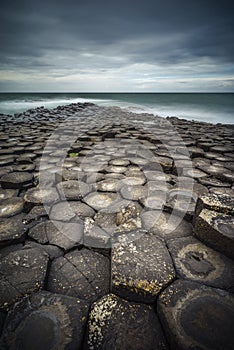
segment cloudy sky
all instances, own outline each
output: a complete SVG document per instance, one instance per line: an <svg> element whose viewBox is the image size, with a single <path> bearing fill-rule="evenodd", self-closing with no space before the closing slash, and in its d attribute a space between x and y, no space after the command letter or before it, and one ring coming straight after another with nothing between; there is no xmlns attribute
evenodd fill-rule
<svg viewBox="0 0 234 350"><path fill-rule="evenodd" d="M234 91L234 42L233 38L234 22L234 2L229 0L86 0L1 0L0 17L0 92L11 91L106 92L165 92Z"/></svg>

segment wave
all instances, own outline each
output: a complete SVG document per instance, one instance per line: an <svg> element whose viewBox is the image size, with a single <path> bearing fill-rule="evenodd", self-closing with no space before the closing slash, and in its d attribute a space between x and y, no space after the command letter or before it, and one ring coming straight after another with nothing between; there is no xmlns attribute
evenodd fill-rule
<svg viewBox="0 0 234 350"><path fill-rule="evenodd" d="M164 117L171 116L192 120L197 120L205 122L233 124L233 94L215 94L215 96L211 94L93 94L58 94L54 93L48 94L28 94L24 94L0 94L0 113L13 114L24 112L27 110L42 106L49 109L54 108L60 105L64 105L72 103L78 103L91 102L101 106L116 106L135 113L148 113Z"/></svg>

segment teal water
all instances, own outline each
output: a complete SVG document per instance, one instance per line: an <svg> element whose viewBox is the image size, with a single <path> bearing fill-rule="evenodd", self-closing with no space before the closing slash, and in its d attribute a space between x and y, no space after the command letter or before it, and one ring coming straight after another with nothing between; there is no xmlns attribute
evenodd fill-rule
<svg viewBox="0 0 234 350"><path fill-rule="evenodd" d="M92 102L102 106L118 106L139 113L151 113L165 117L168 116L174 116L191 120L197 120L214 123L219 123L234 124L234 93L0 93L0 113L13 114L22 112L32 108L43 106L46 108L53 108L59 105L65 105L70 103L83 102Z"/></svg>

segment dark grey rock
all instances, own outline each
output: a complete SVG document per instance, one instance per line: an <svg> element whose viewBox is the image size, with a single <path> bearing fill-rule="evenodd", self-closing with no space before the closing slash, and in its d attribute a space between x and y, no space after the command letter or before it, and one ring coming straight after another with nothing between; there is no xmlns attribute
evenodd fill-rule
<svg viewBox="0 0 234 350"><path fill-rule="evenodd" d="M154 236L142 233L141 237L129 243L120 243L112 249L112 256L111 273L112 279L111 283L113 292L122 297L130 300L148 303L154 302L157 296L163 288L169 284L175 278L175 273L171 259L165 245L158 239Z"/></svg>
<svg viewBox="0 0 234 350"><path fill-rule="evenodd" d="M208 247L193 237L184 237L186 238L173 239L168 242L168 247L176 268L176 270L179 276L184 279L188 279L208 285L214 287L234 291L234 262L223 255Z"/></svg>
<svg viewBox="0 0 234 350"><path fill-rule="evenodd" d="M60 248L57 246L48 244L42 245L37 243L33 241L25 241L25 243L24 247L29 248L36 248L42 250L49 256L49 258L51 261L54 260L54 259L64 255L64 251Z"/></svg>
<svg viewBox="0 0 234 350"><path fill-rule="evenodd" d="M24 202L23 198L17 197L13 197L4 200L0 202L0 218L8 218L16 215L21 213L23 211L24 207Z"/></svg>
<svg viewBox="0 0 234 350"><path fill-rule="evenodd" d="M70 180L61 182L57 185L57 189L60 195L60 199L63 200L79 200L81 199L88 194L91 190L91 186L81 181L73 180Z"/></svg>
<svg viewBox="0 0 234 350"><path fill-rule="evenodd" d="M5 321L6 317L6 313L2 312L0 312L0 337L1 337ZM1 345L1 341L0 339L0 343Z"/></svg>
<svg viewBox="0 0 234 350"><path fill-rule="evenodd" d="M75 298L54 294L48 292L42 291L31 296L16 304L7 317L3 334L1 339L2 349L29 350L33 349L38 350L64 349L69 350L82 348L83 340L89 305L85 301Z"/></svg>
<svg viewBox="0 0 234 350"><path fill-rule="evenodd" d="M10 218L0 219L0 245L5 244L9 244L13 242L13 241L17 241L22 240L25 236L27 229L26 225L24 225L22 221L24 217L25 216L20 214L18 215Z"/></svg>
<svg viewBox="0 0 234 350"><path fill-rule="evenodd" d="M0 259L0 278L2 287L0 291L0 307L6 309L12 304L20 298L37 290L43 288L44 282L46 275L48 260L48 256L42 249L26 247L21 249L10 252L5 256Z"/></svg>
<svg viewBox="0 0 234 350"><path fill-rule="evenodd" d="M4 200L9 198L16 197L18 193L18 190L12 189L4 189L0 188L0 202Z"/></svg>
<svg viewBox="0 0 234 350"><path fill-rule="evenodd" d="M227 194L209 194L199 197L199 198L197 202L196 209L196 214L200 213L202 209L206 208L207 209L226 214L234 215L234 197L230 196Z"/></svg>
<svg viewBox="0 0 234 350"><path fill-rule="evenodd" d="M196 216L194 227L194 233L196 237L216 250L217 250L231 258L234 259L234 216L227 215L206 209L203 209L197 217Z"/></svg>
<svg viewBox="0 0 234 350"><path fill-rule="evenodd" d="M111 247L110 234L97 225L95 221L91 218L85 218L84 227L84 231L83 244L88 247L105 248L109 248Z"/></svg>
<svg viewBox="0 0 234 350"><path fill-rule="evenodd" d="M46 218L48 218L48 214L44 206L34 206L30 211L30 212L24 215L23 223L26 224L33 222L37 223Z"/></svg>
<svg viewBox="0 0 234 350"><path fill-rule="evenodd" d="M147 196L147 188L141 185L136 185L132 186L128 185L124 185L121 189L120 192L121 194L124 199L136 201Z"/></svg>
<svg viewBox="0 0 234 350"><path fill-rule="evenodd" d="M63 222L47 220L39 223L30 229L28 235L39 243L42 244L50 244L55 245L65 250L68 250L79 244L83 243L83 229L76 223L68 223L70 222L63 223Z"/></svg>
<svg viewBox="0 0 234 350"><path fill-rule="evenodd" d="M25 200L24 206L27 211L31 210L34 206L45 205L50 205L58 201L59 197L57 192L55 188L43 189L45 188L34 188L27 190L27 191L24 197L24 202Z"/></svg>
<svg viewBox="0 0 234 350"><path fill-rule="evenodd" d="M151 233L164 240L167 241L170 239L174 238L190 236L192 235L192 225L179 216L158 211L152 210L154 211L149 211L142 213L141 217L143 222L143 227Z"/></svg>
<svg viewBox="0 0 234 350"><path fill-rule="evenodd" d="M194 282L177 280L161 294L158 301L158 313L172 350L205 349L215 349L219 350L226 349L231 350L233 347L234 321L234 315L233 311L234 305L234 299L233 295L225 291L205 286Z"/></svg>
<svg viewBox="0 0 234 350"><path fill-rule="evenodd" d="M25 187L25 186L32 185L33 180L33 176L32 173L26 172L14 172L3 175L2 178L1 176L0 182L3 189L7 188L12 189L21 189Z"/></svg>
<svg viewBox="0 0 234 350"><path fill-rule="evenodd" d="M110 291L109 290L109 281L110 275L108 258L98 253L85 249L80 250L76 250L66 254L65 256L54 260L52 264L48 279L48 290L52 292L76 297L93 302Z"/></svg>
<svg viewBox="0 0 234 350"><path fill-rule="evenodd" d="M95 212L91 207L84 203L80 201L68 201L70 202L63 201L65 202L61 202L54 204L51 210L50 215L50 219L52 220L69 221L69 220L77 218L77 219L84 220L86 216L87 217L93 217L95 213Z"/></svg>
<svg viewBox="0 0 234 350"><path fill-rule="evenodd" d="M109 178L102 181L97 182L96 186L95 186L98 191L107 192L116 192L118 187L119 181L118 179L113 179Z"/></svg>
<svg viewBox="0 0 234 350"><path fill-rule="evenodd" d="M166 341L157 316L152 306L130 302L120 298L113 294L108 294L93 304L92 307L89 318L86 342L84 349L111 349L115 350L119 349L126 350L141 350L145 349L149 350L162 349L168 349Z"/></svg>
<svg viewBox="0 0 234 350"><path fill-rule="evenodd" d="M94 209L97 210L105 209L109 207L112 207L112 204L116 201L117 197L117 194L106 192L99 192L101 193L95 192L93 192L89 194L84 198L84 202Z"/></svg>

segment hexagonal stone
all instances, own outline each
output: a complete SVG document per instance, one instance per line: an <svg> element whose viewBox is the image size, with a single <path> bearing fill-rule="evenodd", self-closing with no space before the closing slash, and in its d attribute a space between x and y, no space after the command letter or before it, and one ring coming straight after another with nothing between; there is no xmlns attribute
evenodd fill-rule
<svg viewBox="0 0 234 350"><path fill-rule="evenodd" d="M108 294L93 304L92 307L89 318L87 335L84 349L120 349L125 350L130 349L139 350L148 349L146 350L167 349L167 344L157 316L152 306L130 302L120 298L113 294Z"/></svg>
<svg viewBox="0 0 234 350"><path fill-rule="evenodd" d="M167 192L158 190L158 191L149 192L147 197L140 198L140 202L144 208L158 210L162 210L163 207L166 201L166 193Z"/></svg>
<svg viewBox="0 0 234 350"><path fill-rule="evenodd" d="M112 263L111 267L112 277L112 291L118 295L130 300L138 301L147 303L154 302L157 296L163 288L169 284L175 278L175 273L171 259L165 245L158 239L142 232L141 237L130 243L120 243L112 249Z"/></svg>
<svg viewBox="0 0 234 350"><path fill-rule="evenodd" d="M91 207L80 201L71 201L67 202L62 202L54 204L51 210L50 215L50 219L52 220L69 221L69 220L77 218L77 219L84 220L85 217L93 217L95 213L95 212Z"/></svg>
<svg viewBox="0 0 234 350"><path fill-rule="evenodd" d="M24 202L25 200L24 206L27 211L31 210L34 206L44 205L42 204L48 205L58 201L59 197L57 192L55 188L44 189L38 188L34 188L27 190L27 191L24 197Z"/></svg>
<svg viewBox="0 0 234 350"><path fill-rule="evenodd" d="M230 196L227 194L215 194L211 193L213 194L202 195L204 196L199 197L196 207L196 213L199 214L201 210L205 208L210 210L214 210L221 213L227 214L234 215L234 197Z"/></svg>
<svg viewBox="0 0 234 350"><path fill-rule="evenodd" d="M41 221L46 218L48 218L48 214L44 206L34 206L30 211L30 212L24 215L23 223L26 224L33 222L40 221Z"/></svg>
<svg viewBox="0 0 234 350"><path fill-rule="evenodd" d="M198 169L197 169L191 168L193 169L184 169L183 172L183 176L187 176L191 177L195 179L199 179L205 177L207 177L207 173L204 172Z"/></svg>
<svg viewBox="0 0 234 350"><path fill-rule="evenodd" d="M17 241L23 239L26 233L27 229L27 228L23 223L22 221L24 216L20 214L11 218L0 219L0 245L12 243L13 241Z"/></svg>
<svg viewBox="0 0 234 350"><path fill-rule="evenodd" d="M23 172L32 172L35 168L35 166L32 162L31 164L29 163L27 164L18 164L13 166L14 171Z"/></svg>
<svg viewBox="0 0 234 350"><path fill-rule="evenodd" d="M0 282L2 287L0 291L0 307L5 308L5 309L21 297L25 295L33 292L43 287L46 274L49 257L42 249L26 247L14 251L10 251L8 255L5 256L0 259Z"/></svg>
<svg viewBox="0 0 234 350"><path fill-rule="evenodd" d="M141 207L140 206L136 204L130 203L130 204L123 208L122 208L117 212L116 217L116 223L117 225L121 225L129 221L130 219L139 217L141 211Z"/></svg>
<svg viewBox="0 0 234 350"><path fill-rule="evenodd" d="M94 216L95 224L98 226L105 229L105 228L112 227L116 227L117 223L117 213L107 213L100 211Z"/></svg>
<svg viewBox="0 0 234 350"><path fill-rule="evenodd" d="M221 252L234 260L234 217L230 215L227 215L206 209L203 209L195 220L194 231L195 236L199 239L213 248Z"/></svg>
<svg viewBox="0 0 234 350"><path fill-rule="evenodd" d="M209 187L209 192L212 194L226 194L230 196L234 197L234 188L218 187L211 187L210 189Z"/></svg>
<svg viewBox="0 0 234 350"><path fill-rule="evenodd" d="M226 183L219 180L215 178L210 177L206 176L208 177L204 177L200 179L199 180L200 183L206 186L223 187L230 187L230 183Z"/></svg>
<svg viewBox="0 0 234 350"><path fill-rule="evenodd" d="M48 292L42 291L31 296L16 304L7 317L4 330L1 341L3 347L10 349L39 350L62 349L81 349L82 346L89 306L85 301L70 297L54 294Z"/></svg>
<svg viewBox="0 0 234 350"><path fill-rule="evenodd" d="M63 200L79 200L81 199L88 194L91 190L91 186L81 181L71 180L67 181L60 182L57 186L57 189L60 195L60 198Z"/></svg>
<svg viewBox="0 0 234 350"><path fill-rule="evenodd" d="M84 198L84 202L88 204L88 205L96 210L107 209L105 208L111 207L117 198L117 194L105 192L100 193L96 192L94 192L89 194Z"/></svg>
<svg viewBox="0 0 234 350"><path fill-rule="evenodd" d="M231 350L233 347L234 321L234 315L233 311L234 305L234 299L233 295L225 291L205 286L194 282L177 280L160 295L158 302L158 313L171 347L173 349L183 350L194 349L227 349Z"/></svg>
<svg viewBox="0 0 234 350"><path fill-rule="evenodd" d="M188 279L218 288L230 290L234 290L234 283L233 279L234 273L234 262L223 255L208 247L193 237L184 237L186 238L173 239L168 242L168 247L176 268L176 270L179 276L184 279Z"/></svg>
<svg viewBox="0 0 234 350"><path fill-rule="evenodd" d="M128 166L130 163L128 159L118 158L112 160L111 159L110 164L117 166Z"/></svg>
<svg viewBox="0 0 234 350"><path fill-rule="evenodd" d="M121 180L121 184L127 185L129 186L144 185L146 181L146 179L144 175L143 176L141 172L140 171L139 175L132 176L128 176L125 178Z"/></svg>
<svg viewBox="0 0 234 350"><path fill-rule="evenodd" d="M53 221L47 220L39 223L30 229L28 235L39 243L42 244L50 244L55 245L65 250L68 250L79 244L83 243L83 227L81 227L75 223L65 223L57 221Z"/></svg>
<svg viewBox="0 0 234 350"><path fill-rule="evenodd" d="M116 192L118 186L119 180L117 179L113 179L109 178L102 181L97 182L96 186L95 186L98 191L107 192Z"/></svg>
<svg viewBox="0 0 234 350"><path fill-rule="evenodd" d="M110 173L123 173L127 171L127 167L123 166L111 165L107 167L106 166L105 170Z"/></svg>
<svg viewBox="0 0 234 350"><path fill-rule="evenodd" d="M32 184L33 180L33 176L31 173L25 172L13 172L4 175L1 177L0 182L3 189L7 188L12 189L21 189L28 185Z"/></svg>
<svg viewBox="0 0 234 350"><path fill-rule="evenodd" d="M214 165L203 165L198 167L210 175L215 177L216 178L220 179L222 181L226 182L226 181L230 182L234 180L232 180L231 179L233 178L231 177L230 181L229 178L232 174L231 171L230 171L224 167L219 165L220 166Z"/></svg>
<svg viewBox="0 0 234 350"><path fill-rule="evenodd" d="M18 190L12 189L4 189L0 188L0 201L10 198L17 196L18 192Z"/></svg>
<svg viewBox="0 0 234 350"><path fill-rule="evenodd" d="M92 218L85 218L84 227L84 231L83 244L88 247L103 248L110 248L111 246L110 238L110 234L105 231L100 227L97 224Z"/></svg>
<svg viewBox="0 0 234 350"><path fill-rule="evenodd" d="M43 245L36 243L38 242L30 241L25 241L25 243L24 247L29 248L36 248L42 250L49 256L50 260L50 261L54 260L54 259L64 255L64 251L60 248L59 247L54 245L46 244L42 246Z"/></svg>
<svg viewBox="0 0 234 350"><path fill-rule="evenodd" d="M105 294L109 292L109 280L110 276L109 265L109 259L98 253L87 249L83 249L81 250L76 250L66 254L64 257L61 257L53 261L52 264L48 279L48 285L47 289L52 292L76 297L93 302Z"/></svg>
<svg viewBox="0 0 234 350"><path fill-rule="evenodd" d="M151 233L164 240L167 241L170 239L175 238L190 236L192 235L192 229L193 231L192 225L185 220L179 216L172 214L165 213L160 211L149 211L142 213L141 217L143 222L143 227Z"/></svg>
<svg viewBox="0 0 234 350"><path fill-rule="evenodd" d="M173 189L168 192L168 198L166 202L165 207L166 210L171 212L172 210L177 215L183 215L189 219L193 217L195 210L197 196L193 193L193 191L186 190L182 190L178 188L179 189Z"/></svg>
<svg viewBox="0 0 234 350"><path fill-rule="evenodd" d="M4 200L0 202L0 218L7 218L18 214L22 212L24 207L24 202L23 198L17 197L13 197Z"/></svg>
<svg viewBox="0 0 234 350"><path fill-rule="evenodd" d="M141 185L136 185L132 186L128 185L124 185L121 189L120 192L123 198L129 200L134 200L136 201L140 199L141 198L145 198L143 197L147 196L147 188Z"/></svg>

